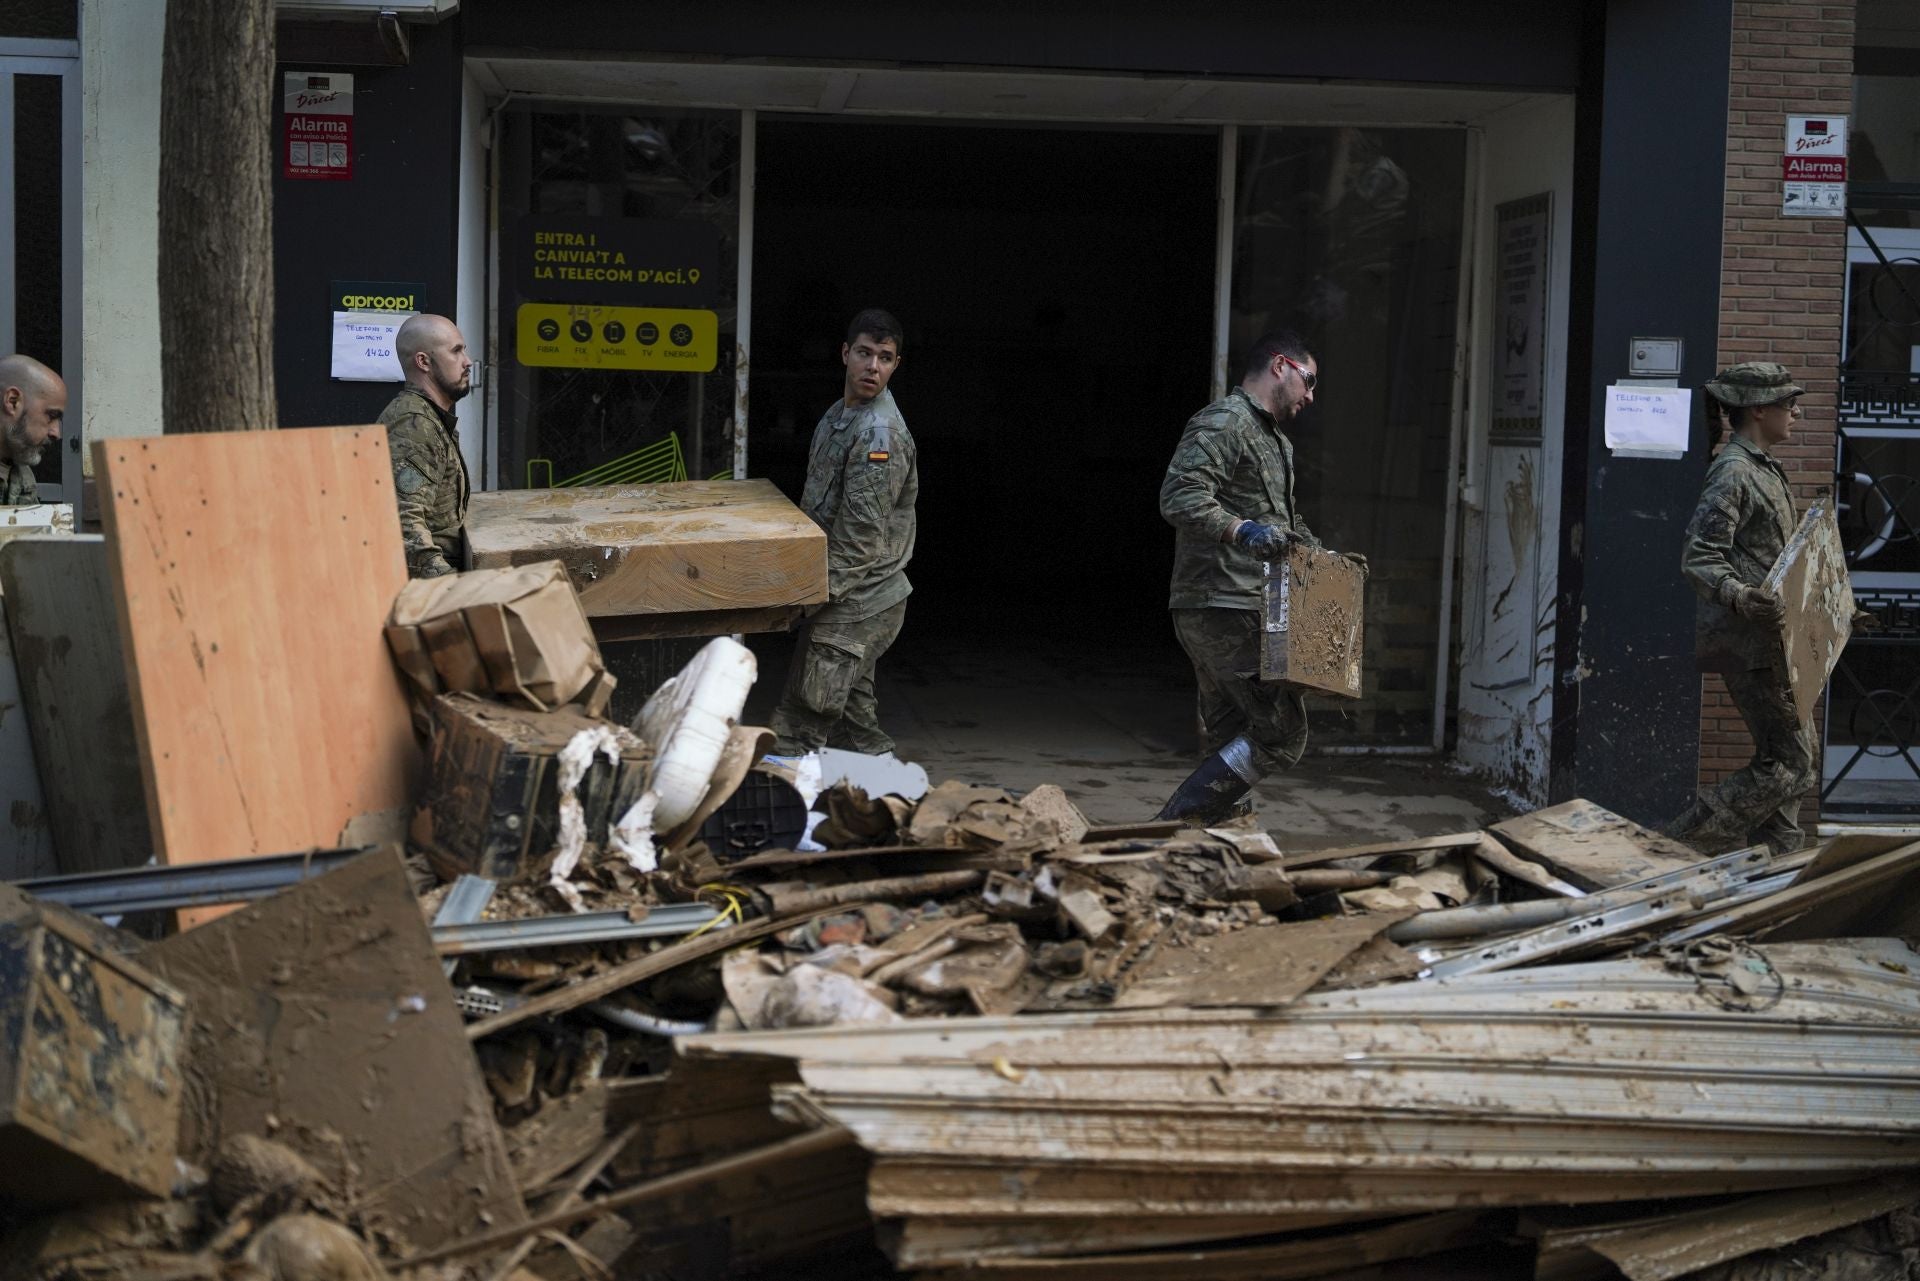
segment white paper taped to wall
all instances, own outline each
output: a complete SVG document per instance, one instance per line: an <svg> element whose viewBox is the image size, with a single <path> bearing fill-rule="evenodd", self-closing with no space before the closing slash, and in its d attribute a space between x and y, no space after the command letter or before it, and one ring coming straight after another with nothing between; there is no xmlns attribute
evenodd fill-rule
<svg viewBox="0 0 1920 1281"><path fill-rule="evenodd" d="M1690 427L1691 388L1611 385L1607 389L1604 424L1606 445L1614 451L1641 451L1678 456L1686 452Z"/></svg>
<svg viewBox="0 0 1920 1281"><path fill-rule="evenodd" d="M404 381L394 342L398 329L413 313L405 312L345 311L337 310L332 313L331 378L342 380L392 382Z"/></svg>

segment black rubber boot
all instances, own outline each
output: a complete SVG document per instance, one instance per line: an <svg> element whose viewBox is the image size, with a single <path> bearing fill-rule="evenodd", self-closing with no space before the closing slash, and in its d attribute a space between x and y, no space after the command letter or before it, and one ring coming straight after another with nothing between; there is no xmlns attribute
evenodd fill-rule
<svg viewBox="0 0 1920 1281"><path fill-rule="evenodd" d="M1156 816L1157 820L1197 818L1202 821L1217 821L1231 812L1236 803L1246 796L1260 776L1253 763L1253 749L1250 741L1243 735L1232 740L1204 761L1176 790Z"/></svg>

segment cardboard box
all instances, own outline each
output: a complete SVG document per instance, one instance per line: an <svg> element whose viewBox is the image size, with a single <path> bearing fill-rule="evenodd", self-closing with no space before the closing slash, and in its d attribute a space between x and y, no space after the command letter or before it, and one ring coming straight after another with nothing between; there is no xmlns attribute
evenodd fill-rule
<svg viewBox="0 0 1920 1281"><path fill-rule="evenodd" d="M450 692L489 694L540 712L584 697L593 715L603 708L613 684L581 604L560 561L411 580L395 599L386 631L389 647L417 697L427 699Z"/></svg>
<svg viewBox="0 0 1920 1281"><path fill-rule="evenodd" d="M440 874L450 879L464 872L504 880L538 873L558 843L558 754L577 733L604 723L571 708L537 713L466 694L449 694L436 699L428 789L415 819L414 836ZM618 765L597 754L578 788L588 840L604 844L610 824L621 818L643 793L652 751L634 735L620 731L629 742Z"/></svg>
<svg viewBox="0 0 1920 1281"><path fill-rule="evenodd" d="M1292 542L1280 558L1270 563L1263 596L1260 679L1297 685L1318 692L1354 699L1361 697L1365 572L1336 553Z"/></svg>

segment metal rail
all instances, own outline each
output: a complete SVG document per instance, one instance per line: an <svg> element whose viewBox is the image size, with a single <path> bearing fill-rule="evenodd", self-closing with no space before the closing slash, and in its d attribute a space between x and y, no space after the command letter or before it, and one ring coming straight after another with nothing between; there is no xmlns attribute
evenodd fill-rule
<svg viewBox="0 0 1920 1281"><path fill-rule="evenodd" d="M83 914L102 916L243 902L261 898L330 871L375 848L368 846L348 849L322 850L209 862L137 868L43 878L13 882L14 888L47 902L56 903Z"/></svg>

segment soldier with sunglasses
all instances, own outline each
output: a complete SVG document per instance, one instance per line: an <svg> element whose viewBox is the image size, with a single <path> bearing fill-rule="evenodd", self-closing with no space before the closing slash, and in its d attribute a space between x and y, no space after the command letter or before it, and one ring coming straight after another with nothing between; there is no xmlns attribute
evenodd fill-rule
<svg viewBox="0 0 1920 1281"><path fill-rule="evenodd" d="M1296 765L1308 738L1302 691L1258 680L1261 607L1266 562L1278 558L1291 540L1321 546L1296 509L1293 447L1283 428L1315 399L1318 363L1298 334L1280 330L1264 338L1250 351L1241 384L1188 421L1160 491L1161 514L1176 528L1176 550L1169 602L1176 633L1196 672L1201 716L1210 754L1168 801L1158 817L1217 821L1230 815L1261 776Z"/></svg>

